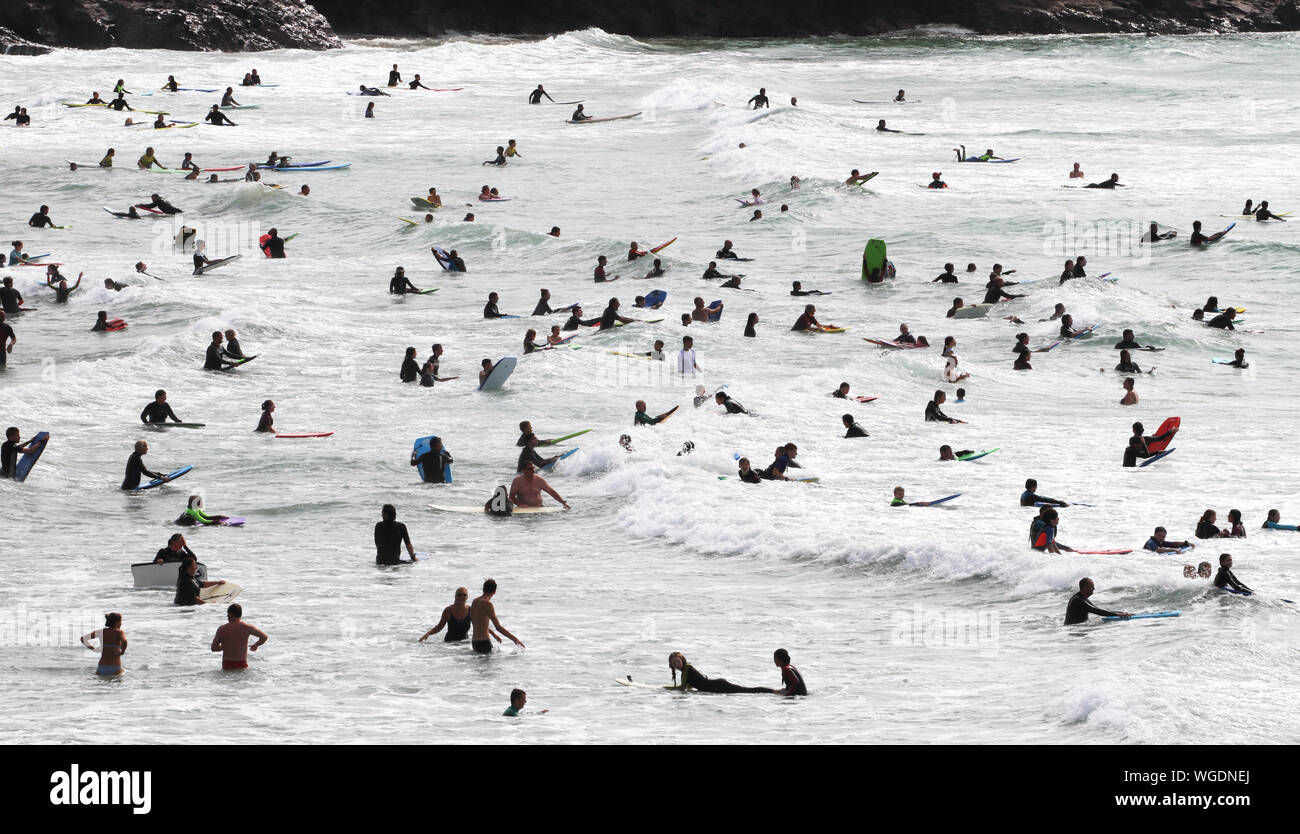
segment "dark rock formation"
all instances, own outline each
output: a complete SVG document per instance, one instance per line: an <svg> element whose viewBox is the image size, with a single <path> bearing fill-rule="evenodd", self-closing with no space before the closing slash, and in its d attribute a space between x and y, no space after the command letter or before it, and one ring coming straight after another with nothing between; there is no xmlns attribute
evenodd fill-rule
<svg viewBox="0 0 1300 834"><path fill-rule="evenodd" d="M23 38L7 28L0 26L0 54L35 55L45 54L51 51L50 47L34 43Z"/></svg>
<svg viewBox="0 0 1300 834"><path fill-rule="evenodd" d="M788 37L812 35L877 35L911 29L928 24L955 24L981 34L1034 34L1128 32L1186 33L1202 31L1272 31L1300 29L1300 4L1295 0L982 0L799 0L644 0L634 3L614 0L416 0L310 0L339 32L413 37L442 35L448 32L541 35L591 27L638 37Z"/></svg>
<svg viewBox="0 0 1300 834"><path fill-rule="evenodd" d="M6 27L19 37L50 45L83 48L123 47L192 50L248 51L284 48L326 49L340 45L326 18L304 0L86 0L3 0L0 4L0 27Z"/></svg>

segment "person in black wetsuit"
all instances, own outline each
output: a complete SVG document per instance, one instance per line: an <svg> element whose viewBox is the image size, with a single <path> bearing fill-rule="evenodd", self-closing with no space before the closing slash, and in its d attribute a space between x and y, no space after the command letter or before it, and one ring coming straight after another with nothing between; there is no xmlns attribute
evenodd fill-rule
<svg viewBox="0 0 1300 834"><path fill-rule="evenodd" d="M25 455L43 446L49 439L38 442L32 440L23 445L18 427L9 427L6 431L6 439L0 447L0 477L11 477L16 474L15 468L19 454ZM0 331L5 326L0 321Z"/></svg>
<svg viewBox="0 0 1300 834"><path fill-rule="evenodd" d="M1114 370L1126 373L1141 373L1141 368L1133 361L1129 350L1125 349L1121 351L1119 363L1115 366Z"/></svg>
<svg viewBox="0 0 1300 834"><path fill-rule="evenodd" d="M408 83L408 88L412 90L423 89L428 90L433 89L422 84L421 78L420 74L416 73L412 81Z"/></svg>
<svg viewBox="0 0 1300 834"><path fill-rule="evenodd" d="M201 597L202 589L215 586L221 584L221 580L200 581L197 574L198 564L195 558L188 556L182 560L178 575L174 605L193 605L206 604Z"/></svg>
<svg viewBox="0 0 1300 834"><path fill-rule="evenodd" d="M1092 183L1084 185L1083 188L1096 189L1113 189L1117 187L1125 187L1119 181L1119 175L1113 172L1108 179L1099 183Z"/></svg>
<svg viewBox="0 0 1300 834"><path fill-rule="evenodd" d="M1067 608L1064 625L1073 625L1082 624L1087 621L1090 614L1106 617L1116 617L1127 618L1133 616L1127 612L1113 612L1098 608L1088 601L1095 590L1095 585L1090 578L1085 577L1079 581L1079 590L1070 598Z"/></svg>
<svg viewBox="0 0 1300 834"><path fill-rule="evenodd" d="M504 146L497 146L495 159L488 161L484 161L482 165L491 165L501 167L505 166L507 163Z"/></svg>
<svg viewBox="0 0 1300 834"><path fill-rule="evenodd" d="M92 332L107 332L108 328L106 311L101 310L97 312L97 322L91 327Z"/></svg>
<svg viewBox="0 0 1300 834"><path fill-rule="evenodd" d="M529 97L529 104L537 104L541 103L541 99L544 95L549 101L554 102L554 100L544 89L543 85L539 84L536 89L530 92Z"/></svg>
<svg viewBox="0 0 1300 834"><path fill-rule="evenodd" d="M499 318L503 318L503 314L498 309L499 294L495 292L491 292L483 310L483 318L488 319Z"/></svg>
<svg viewBox="0 0 1300 834"><path fill-rule="evenodd" d="M134 111L134 107L133 109L126 100L123 93L118 93L117 97L107 104L107 108L119 112L123 110Z"/></svg>
<svg viewBox="0 0 1300 834"><path fill-rule="evenodd" d="M530 463L538 469L542 469L558 460L558 456L553 456L545 459L534 450L540 442L534 433L524 438L524 446L518 458L516 470L518 474L523 471L525 464Z"/></svg>
<svg viewBox="0 0 1300 834"><path fill-rule="evenodd" d="M1253 594L1253 590L1237 579L1231 569L1233 562L1230 554L1220 554L1220 566L1214 578L1214 585L1221 589L1230 589L1239 593L1248 595Z"/></svg>
<svg viewBox="0 0 1300 834"><path fill-rule="evenodd" d="M579 122L589 120L593 118L586 114L585 113L583 104L578 104L576 110L571 114L570 121L575 122Z"/></svg>
<svg viewBox="0 0 1300 834"><path fill-rule="evenodd" d="M141 209L153 209L168 215L172 215L182 213L182 210L176 207L156 193L152 193L150 203L135 204L134 208Z"/></svg>
<svg viewBox="0 0 1300 834"><path fill-rule="evenodd" d="M519 426L521 434L516 443L516 447L523 447L527 445L530 436L534 436L534 432L530 421L520 421ZM543 440L537 439L537 445L542 446L554 445L555 441L551 440Z"/></svg>
<svg viewBox="0 0 1300 834"><path fill-rule="evenodd" d="M429 630L419 638L418 642L422 642L446 628L444 642L460 642L469 638L471 627L471 621L467 588L461 587L456 589L453 604L445 608L437 625ZM501 638L489 629L490 635L500 642Z"/></svg>
<svg viewBox="0 0 1300 834"><path fill-rule="evenodd" d="M141 413L140 418L143 423L152 424L165 423L169 418L174 422L178 423L183 422L175 414L167 400L166 390L160 389L155 392L155 399L144 407Z"/></svg>
<svg viewBox="0 0 1300 834"><path fill-rule="evenodd" d="M747 457L743 457L738 460L738 470L737 477L742 481L746 483L757 484L762 482L763 478L752 467L751 463Z"/></svg>
<svg viewBox="0 0 1300 834"><path fill-rule="evenodd" d="M1123 462L1123 467L1136 467L1137 458L1150 458L1155 452L1150 451L1149 446L1151 442L1165 440L1173 437L1179 429L1175 428L1162 434L1153 436L1143 436L1144 428L1142 422L1135 422L1132 426L1133 433L1129 440L1129 445L1125 452Z"/></svg>
<svg viewBox="0 0 1300 834"><path fill-rule="evenodd" d="M182 533L176 533L169 537L167 545L156 553L154 563L159 564L183 561L187 558L197 560L196 554L188 546ZM194 523L191 518L190 524Z"/></svg>
<svg viewBox="0 0 1300 834"><path fill-rule="evenodd" d="M760 687L743 687L732 683L723 678L711 679L705 676L688 663L685 657L679 652L673 652L669 657L669 667L672 672L674 687L683 691L694 689L703 692L724 694L757 693L771 694L773 689ZM680 670L682 677L681 683L678 684L677 675Z"/></svg>
<svg viewBox="0 0 1300 834"><path fill-rule="evenodd" d="M1152 535L1143 546L1144 550L1160 553L1173 553L1185 549L1194 548L1195 544L1188 541L1172 541L1167 538L1167 529L1162 526L1156 526Z"/></svg>
<svg viewBox="0 0 1300 834"><path fill-rule="evenodd" d="M1020 498L1020 506L1025 507L1031 507L1041 504L1063 507L1069 506L1069 503L1036 494L1037 482L1035 479L1027 479L1025 483L1025 489Z"/></svg>
<svg viewBox="0 0 1300 834"><path fill-rule="evenodd" d="M615 322L632 323L638 320L619 315L618 311L620 304L619 300L615 297L609 299L609 303L603 312L600 320L600 325L599 329L602 331L611 329L615 327Z"/></svg>
<svg viewBox="0 0 1300 834"><path fill-rule="evenodd" d="M841 420L846 429L845 439L849 438L868 437L868 433L857 424L852 414L843 414Z"/></svg>
<svg viewBox="0 0 1300 834"><path fill-rule="evenodd" d="M134 445L132 453L129 457L126 465L125 476L120 489L125 490L132 490L138 488L143 476L147 476L151 479L160 479L166 483L170 480L167 476L151 471L144 466L142 458L149 450L147 442L143 440L137 440Z"/></svg>
<svg viewBox="0 0 1300 834"><path fill-rule="evenodd" d="M384 504L381 511L382 520L376 523L374 530L374 539L377 550L376 565L395 565L401 563L400 554L404 544L412 561L417 561L406 525L396 521L396 508L390 504Z"/></svg>
<svg viewBox="0 0 1300 834"><path fill-rule="evenodd" d="M718 391L715 395L714 399L717 404L723 406L728 414L748 414L749 412L737 401L733 399L723 391Z"/></svg>
<svg viewBox="0 0 1300 834"><path fill-rule="evenodd" d="M203 368L207 370L228 370L235 367L235 363L226 360L223 355L223 346L224 336L221 331L213 331L212 340L206 350L205 361Z"/></svg>
<svg viewBox="0 0 1300 834"><path fill-rule="evenodd" d="M1208 327L1219 329L1234 330L1233 321L1236 316L1236 312L1235 308L1229 308L1212 319L1206 323Z"/></svg>
<svg viewBox="0 0 1300 834"><path fill-rule="evenodd" d="M943 413L940 407L946 400L946 393L941 390L936 390L931 402L927 403L924 416L926 422L937 421L946 422L952 424L963 424L966 422L949 417Z"/></svg>
<svg viewBox="0 0 1300 834"><path fill-rule="evenodd" d="M399 372L399 380L404 383L415 382L420 374L420 369L415 357L417 352L415 346L408 346L405 352L405 356Z"/></svg>
<svg viewBox="0 0 1300 834"><path fill-rule="evenodd" d="M234 97L233 88L228 86L222 96L221 107L235 107L239 106L239 102Z"/></svg>
<svg viewBox="0 0 1300 834"><path fill-rule="evenodd" d="M1285 218L1271 212L1268 208L1268 201L1266 200L1259 203L1254 213L1255 221L1262 222L1269 220L1276 220L1286 222Z"/></svg>
<svg viewBox="0 0 1300 834"><path fill-rule="evenodd" d="M423 483L445 483L446 466L454 463L454 459L443 447L442 438L435 438L430 441L430 450L422 455L417 456L415 452L411 453L410 466L424 466Z"/></svg>
<svg viewBox="0 0 1300 834"><path fill-rule="evenodd" d="M214 126L220 126L224 125L231 126L238 126L232 121L221 111L219 106L214 104L204 118L204 121L210 122Z"/></svg>
<svg viewBox="0 0 1300 834"><path fill-rule="evenodd" d="M262 246L264 252L271 258L278 258L282 259L286 257L285 248L285 240L279 237L277 228L271 228L268 233L269 236Z"/></svg>
<svg viewBox="0 0 1300 834"><path fill-rule="evenodd" d="M550 307L549 303L551 296L549 289L541 288L539 300L531 315L534 316L547 315L558 311Z"/></svg>
<svg viewBox="0 0 1300 834"><path fill-rule="evenodd" d="M48 213L50 208L46 205L41 205L38 212L34 213L28 222L28 226L36 228L53 227L53 222Z"/></svg>
<svg viewBox="0 0 1300 834"><path fill-rule="evenodd" d="M402 79L397 64L393 64L392 69L389 73L387 86L391 87L396 87L401 83Z"/></svg>
<svg viewBox="0 0 1300 834"><path fill-rule="evenodd" d="M800 672L791 665L791 659L788 651L783 648L778 648L774 653L774 664L781 669L783 688L778 690L772 690L772 694L787 696L808 695L807 687Z"/></svg>
<svg viewBox="0 0 1300 834"><path fill-rule="evenodd" d="M582 319L582 308L579 306L573 306L570 317L563 326L561 330L568 331L572 331L576 330L581 326L588 326L597 324L601 321L600 317L586 320Z"/></svg>
<svg viewBox="0 0 1300 834"><path fill-rule="evenodd" d="M1217 512L1212 509L1205 510L1196 527L1195 534L1197 538L1202 539L1225 537L1230 537L1230 530L1223 530L1216 525L1217 517Z"/></svg>
<svg viewBox="0 0 1300 834"><path fill-rule="evenodd" d="M760 89L757 94L749 99L747 105L752 105L752 109L755 110L766 107L770 108L769 100L764 87Z"/></svg>
<svg viewBox="0 0 1300 834"><path fill-rule="evenodd" d="M1121 341L1113 345L1114 349L1126 350L1143 349L1143 346L1136 341L1134 331L1126 328L1123 332Z"/></svg>
<svg viewBox="0 0 1300 834"><path fill-rule="evenodd" d="M959 283L958 278L955 274L955 268L953 263L946 263L944 266L944 272L932 280L932 282L953 283Z"/></svg>
<svg viewBox="0 0 1300 834"><path fill-rule="evenodd" d="M260 433L277 433L274 427L273 414L276 409L274 401L268 399L261 404L261 412L258 424L254 431Z"/></svg>
<svg viewBox="0 0 1300 834"><path fill-rule="evenodd" d="M1249 368L1249 364L1245 359L1245 350L1242 348L1237 348L1234 354L1234 359L1227 365L1241 369Z"/></svg>
<svg viewBox="0 0 1300 834"><path fill-rule="evenodd" d="M247 358L243 352L234 329L228 329L224 332L225 338L225 343L223 349L223 356L237 360L242 360Z"/></svg>
<svg viewBox="0 0 1300 834"><path fill-rule="evenodd" d="M23 296L13 285L13 278L7 276L3 278L2 286L0 286L0 305L5 313L12 314L22 312L21 306L24 302Z"/></svg>
<svg viewBox="0 0 1300 834"><path fill-rule="evenodd" d="M397 294L418 293L421 291L412 284L405 274L404 267L399 266L390 280L389 291L390 294Z"/></svg>

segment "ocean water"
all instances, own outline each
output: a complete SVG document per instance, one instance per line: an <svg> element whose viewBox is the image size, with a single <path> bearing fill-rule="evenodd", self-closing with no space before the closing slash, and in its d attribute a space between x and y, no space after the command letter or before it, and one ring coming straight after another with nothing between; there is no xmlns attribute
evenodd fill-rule
<svg viewBox="0 0 1300 834"><path fill-rule="evenodd" d="M20 339L0 380L2 423L54 437L26 484L0 483L0 715L4 742L175 741L202 723L210 742L1039 742L1232 743L1294 738L1299 621L1300 567L1292 534L1259 530L1268 508L1300 520L1296 467L1286 444L1295 415L1297 224L1244 222L1204 252L1185 245L1195 219L1218 231L1250 196L1284 212L1300 205L1287 174L1299 148L1297 36L980 38L948 33L869 40L648 42L586 30L543 40L355 41L339 52L229 55L114 50L0 58L0 110L27 105L34 125L0 130L2 231L86 283L62 306L27 267L4 270L38 311L10 319ZM245 618L271 634L246 675L224 675L208 646L223 611L171 607L171 591L133 590L129 566L162 548L191 491L247 526L183 530L212 577L241 583ZM118 114L59 106L125 81L138 93L165 81L224 89L254 65L274 88L237 90L239 127L132 131ZM571 513L506 520L432 512L428 504L477 504L512 477L518 421L528 419L544 438L590 428L548 480L573 506ZM502 312L528 315L542 286L595 317L613 295L628 315L666 320L580 336L570 348L524 357L503 391L480 394L472 380L482 359L520 354L524 331L563 319L482 320L487 293L499 292ZM1140 548L1156 524L1189 539L1203 509L1242 509L1250 538L1202 545L1186 556L1037 554L1025 545L1032 512L1016 505L1026 476L1047 495L1097 506L1062 510L1060 541L1081 549ZM416 642L462 584L476 591L491 576L501 622L527 645L480 658L463 645ZM779 687L771 651L785 646L808 682L810 697L685 695L616 686L615 677L668 683L667 653L680 650L707 675ZM239 165L277 152L352 165L347 170L268 176L283 192L241 183L209 185L132 169L147 144L170 166L189 150L202 165ZM170 219L117 220L107 215L158 191L182 208L213 256L242 253L241 261L196 278ZM130 643L123 679L103 682L75 636L102 625L103 611L121 611ZM1061 627L1066 602L1081 576L1093 577L1102 608L1183 612L1177 619ZM383 503L394 503L427 561L403 568L376 568L371 533ZM951 298L979 301L992 262L1035 281L997 317L947 320ZM1174 455L1147 469L1119 467L1131 421L1154 427L1171 414L1183 417ZM137 496L117 491L132 441L149 439L151 469L195 468L183 481ZM1033 347L1055 342L1057 301L1096 335L1033 357L1033 372L1011 371L1014 333L1028 331ZM438 433L456 458L453 485L421 485L407 461L414 438ZM736 452L764 467L787 440L816 484L734 481ZM442 374L462 377L426 390L396 380L405 346L445 345ZM230 375L200 371L210 331L233 327L257 361ZM1139 406L1123 407L1113 344L1125 327L1164 352L1137 353ZM1226 551L1256 598L1226 597L1181 569ZM395 92L365 121L358 83L382 85L393 62L447 92ZM614 355L694 336L702 374L683 379L667 364ZM698 277L725 238L745 257L743 291L716 288ZM1246 333L1215 332L1189 319L1210 294L1246 310ZM833 294L808 300L844 334L789 333L805 301L788 295L792 279ZM898 278L881 287L859 281L860 251L869 238L886 239ZM136 416L158 387L196 431L143 429ZM217 95L153 93L132 104L198 120ZM599 117L640 112L638 119L570 127L570 106L525 104L535 84ZM282 431L335 431L331 438L280 442L250 433L268 397ZM624 263L629 240L649 247L671 239L664 278L642 281L648 262ZM726 390L753 412L744 417L690 404L697 384ZM1119 281L1055 283L1063 260L1078 253ZM446 202L431 224L412 229L399 220L432 185ZM967 399L956 404L937 346L955 335ZM296 237L284 261L260 258L254 239L272 226ZM727 303L717 325L679 325L695 296ZM901 321L934 348L884 352L862 338L893 338ZM1063 190L1076 160L1093 182L1119 172L1124 190ZM937 388L964 425L924 424L923 407ZM397 265L434 295L393 299L386 283ZM635 400L678 414L653 430L630 427ZM1019 158L1015 165L956 165L953 147ZM942 508L889 508L896 484L914 501L962 493ZM979 267L956 288L930 282L946 261ZM939 445L999 452L972 463L938 463ZM471 271L443 274L428 249L457 248ZM109 146L118 151L115 171L69 171L63 160L97 161ZM669 299L654 317L631 309L633 296L659 287ZM529 719L500 718L513 686L529 691ZM479 165L513 137L524 156L502 170ZM1181 234L1153 249L1135 241L1153 219ZM98 309L130 322L122 334L89 333ZM65 230L29 230L24 221L43 202ZM590 275L601 253L621 280L597 288ZM768 200L758 222L737 201L754 187ZM846 403L827 396L843 380L874 403ZM852 412L871 437L843 440L842 413ZM862 189L839 186L852 168L881 173ZM1210 364L1246 347L1247 372ZM916 104L865 105L904 88ZM760 86L773 98L767 111L743 108ZM759 313L758 338L741 337L747 313ZM512 202L478 203L484 183ZM917 190L937 170L951 189ZM922 136L875 133L876 120Z"/></svg>

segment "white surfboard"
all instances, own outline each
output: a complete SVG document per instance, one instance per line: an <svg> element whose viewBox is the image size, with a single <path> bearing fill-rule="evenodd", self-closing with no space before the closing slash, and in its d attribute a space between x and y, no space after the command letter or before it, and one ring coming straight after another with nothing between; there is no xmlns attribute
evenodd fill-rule
<svg viewBox="0 0 1300 834"><path fill-rule="evenodd" d="M158 564L153 562L137 563L131 565L135 588L159 588L174 589L177 584L181 561ZM204 563L198 562L197 578L201 581L207 581L207 570Z"/></svg>
<svg viewBox="0 0 1300 834"><path fill-rule="evenodd" d="M431 504L427 506L433 510L447 512L482 514L486 514L482 506L452 506ZM512 515L531 514L540 514L561 512L565 511L563 507L556 506L524 507L515 506L512 511Z"/></svg>
<svg viewBox="0 0 1300 834"><path fill-rule="evenodd" d="M480 386L479 390L484 391L500 389L513 372L518 362L517 358L507 356L495 363L491 372Z"/></svg>
<svg viewBox="0 0 1300 834"><path fill-rule="evenodd" d="M232 582L222 582L216 585L201 589L199 598L210 604L224 604L232 602L243 590L242 586Z"/></svg>
<svg viewBox="0 0 1300 834"><path fill-rule="evenodd" d="M670 690L678 688L668 684L653 684L634 681L629 678L621 678L615 677L615 682L621 685L629 687L659 690Z"/></svg>
<svg viewBox="0 0 1300 834"><path fill-rule="evenodd" d="M991 310L993 306L992 304L976 304L972 305L967 305L959 309L954 312L952 318L977 318L986 316Z"/></svg>

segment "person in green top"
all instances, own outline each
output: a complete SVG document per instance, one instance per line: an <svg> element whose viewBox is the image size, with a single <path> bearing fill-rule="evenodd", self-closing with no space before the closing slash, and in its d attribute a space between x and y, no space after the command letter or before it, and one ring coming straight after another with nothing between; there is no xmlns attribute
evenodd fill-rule
<svg viewBox="0 0 1300 834"><path fill-rule="evenodd" d="M650 417L647 412L647 406L646 402L642 400L638 400L635 405L636 411L634 418L634 426L655 425L665 420L673 414L680 406L675 406L667 412L654 417Z"/></svg>
<svg viewBox="0 0 1300 834"><path fill-rule="evenodd" d="M138 159L137 164L139 168L148 169L156 165L160 168L164 167L155 159L154 147L147 147L145 153Z"/></svg>
<svg viewBox="0 0 1300 834"><path fill-rule="evenodd" d="M514 717L519 717L527 702L526 691L517 688L512 690L510 697L510 706L503 712L503 716ZM544 714L550 710L542 710L537 714Z"/></svg>
<svg viewBox="0 0 1300 834"><path fill-rule="evenodd" d="M101 161L99 162L98 167L105 168L109 168L113 167L113 162L115 154L115 149L109 148Z"/></svg>
<svg viewBox="0 0 1300 834"><path fill-rule="evenodd" d="M187 509L177 519L175 523L184 526L194 526L198 525L207 526L215 525L228 519L227 515L207 515L203 509L203 500L200 494L192 494L189 498Z"/></svg>
<svg viewBox="0 0 1300 834"><path fill-rule="evenodd" d="M901 486L896 486L893 491L893 497L890 506L905 506L909 503L904 499L905 489Z"/></svg>

